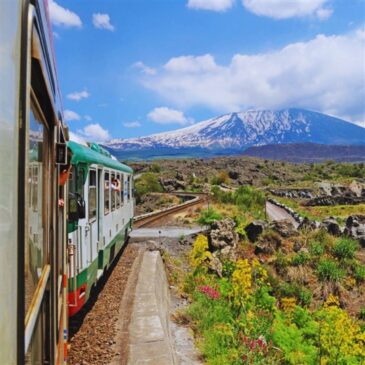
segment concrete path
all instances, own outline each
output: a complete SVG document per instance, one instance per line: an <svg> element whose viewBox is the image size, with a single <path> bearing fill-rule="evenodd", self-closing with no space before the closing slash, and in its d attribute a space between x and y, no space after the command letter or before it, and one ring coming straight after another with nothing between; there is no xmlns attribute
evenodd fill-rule
<svg viewBox="0 0 365 365"><path fill-rule="evenodd" d="M130 234L130 238L142 238L146 237L151 238L167 237L172 238L178 238L182 236L186 236L194 234L199 233L205 230L205 228L200 226L190 228L175 227L153 228L138 228L133 230Z"/></svg>
<svg viewBox="0 0 365 365"><path fill-rule="evenodd" d="M286 211L282 208L275 205L270 202L266 201L266 212L269 219L273 221L288 220L290 220L296 228L298 227L299 223Z"/></svg>
<svg viewBox="0 0 365 365"><path fill-rule="evenodd" d="M144 252L139 274L135 295L132 316L129 328L129 352L128 365L173 365L177 364L174 348L169 325L169 315L170 297L167 279L163 263L159 251Z"/></svg>

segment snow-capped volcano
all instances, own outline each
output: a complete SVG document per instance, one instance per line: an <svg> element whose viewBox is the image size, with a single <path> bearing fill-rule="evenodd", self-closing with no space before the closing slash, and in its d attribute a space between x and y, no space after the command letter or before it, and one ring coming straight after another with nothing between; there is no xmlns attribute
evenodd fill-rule
<svg viewBox="0 0 365 365"><path fill-rule="evenodd" d="M142 152L134 155L145 156L155 153L162 155L177 154L177 150L182 150L184 155L188 149L204 150L208 154L221 154L233 152L241 152L248 147L253 146L270 144L297 143L309 142L327 144L365 144L365 129L343 120L319 113L300 109L286 109L277 111L263 110L251 110L244 112L228 114L201 122L185 128L138 138L112 140L104 145L122 157L123 155L127 157L133 155L130 151Z"/></svg>

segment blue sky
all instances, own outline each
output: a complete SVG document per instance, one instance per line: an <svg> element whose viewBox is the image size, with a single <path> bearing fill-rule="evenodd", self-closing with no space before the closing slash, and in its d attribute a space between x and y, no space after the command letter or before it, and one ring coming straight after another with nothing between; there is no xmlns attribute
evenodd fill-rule
<svg viewBox="0 0 365 365"><path fill-rule="evenodd" d="M255 108L269 108L302 107L331 114L365 126L365 0L76 0L48 0L53 28L59 79L66 116L71 130L87 138L100 141L115 138L130 138L180 128L224 113Z"/></svg>

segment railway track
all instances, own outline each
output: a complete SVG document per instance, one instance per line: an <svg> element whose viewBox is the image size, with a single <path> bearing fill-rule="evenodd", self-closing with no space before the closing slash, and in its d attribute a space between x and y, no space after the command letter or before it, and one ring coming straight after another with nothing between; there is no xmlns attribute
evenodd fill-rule
<svg viewBox="0 0 365 365"><path fill-rule="evenodd" d="M134 217L134 228L140 228L148 226L148 225L157 221L164 217L168 216L168 215L176 213L192 207L198 205L204 204L208 199L208 195L203 193L174 193L172 194L188 200L178 205L158 211L153 212Z"/></svg>
<svg viewBox="0 0 365 365"><path fill-rule="evenodd" d="M139 274L133 272L132 268L135 262L140 256L141 251L132 245L126 245L120 253L106 274L100 281L93 291L93 296L81 311L70 320L70 328L71 336L70 340L69 363L72 365L82 365L86 364L101 365L107 364L111 362L116 352L120 353L120 357L125 359L120 364L125 364L128 348L127 344L123 344L120 349L115 347L119 329L117 325L118 318L121 316L120 305L123 298L133 297L133 292L129 292L127 285L129 276ZM134 224L135 228L145 227L167 216L204 203L208 200L207 194L195 193L174 193L186 201L173 207L135 217ZM122 334L126 336L124 331L128 330L128 325L131 314L131 308L123 308L125 327ZM134 281L136 285L136 277ZM107 312L104 308L108 308Z"/></svg>

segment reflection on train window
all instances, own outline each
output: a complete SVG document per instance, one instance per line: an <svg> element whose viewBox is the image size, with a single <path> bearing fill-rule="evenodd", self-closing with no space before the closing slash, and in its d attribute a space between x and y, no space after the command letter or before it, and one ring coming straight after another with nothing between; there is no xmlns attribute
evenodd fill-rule
<svg viewBox="0 0 365 365"><path fill-rule="evenodd" d="M42 350L44 349L44 340L43 336L45 323L43 310L40 311L41 314L37 318L35 327L28 350L25 356L25 365L32 364L40 365L44 364L44 355Z"/></svg>
<svg viewBox="0 0 365 365"><path fill-rule="evenodd" d="M115 186L115 176L114 172L111 176L111 204L112 210L115 210L116 204L116 192L115 188L112 187Z"/></svg>
<svg viewBox="0 0 365 365"><path fill-rule="evenodd" d="M132 177L128 176L127 181L127 197L129 201L131 197L131 178Z"/></svg>
<svg viewBox="0 0 365 365"><path fill-rule="evenodd" d="M104 214L105 214L109 213L110 207L110 187L109 172L105 172L104 175Z"/></svg>
<svg viewBox="0 0 365 365"><path fill-rule="evenodd" d="M45 153L46 149L45 143L47 142L46 135L46 130L42 124L40 115L32 104L30 112L28 142L28 182L27 186L28 202L27 216L28 228L28 242L25 246L25 308L27 312L36 289L44 264L44 228L46 216L46 209L43 205L44 178L45 173L44 168L47 162Z"/></svg>
<svg viewBox="0 0 365 365"><path fill-rule="evenodd" d="M84 200L84 169L82 168L78 168L77 179L77 187L76 185L77 191L76 191Z"/></svg>
<svg viewBox="0 0 365 365"><path fill-rule="evenodd" d="M120 195L121 199L121 203L122 207L124 203L124 195L125 185L124 187L125 182L124 178L124 174L121 174L121 190Z"/></svg>
<svg viewBox="0 0 365 365"><path fill-rule="evenodd" d="M89 220L94 220L96 217L97 204L96 191L96 171L94 170L90 170L89 175L89 188L88 192Z"/></svg>
<svg viewBox="0 0 365 365"><path fill-rule="evenodd" d="M116 191L116 205L117 209L119 209L121 205L121 196L120 191ZM117 177L116 177L120 184L121 180L120 174L117 174Z"/></svg>

